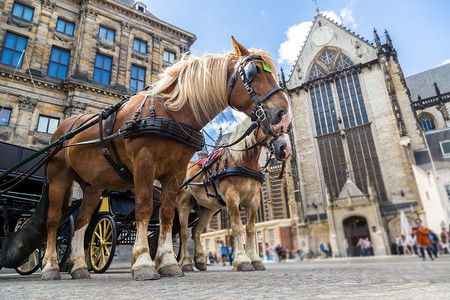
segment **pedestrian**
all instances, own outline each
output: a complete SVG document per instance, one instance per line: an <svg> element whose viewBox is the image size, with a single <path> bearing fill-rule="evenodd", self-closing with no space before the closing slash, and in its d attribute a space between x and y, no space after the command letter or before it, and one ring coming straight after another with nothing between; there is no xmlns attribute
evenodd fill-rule
<svg viewBox="0 0 450 300"><path fill-rule="evenodd" d="M408 243L406 238L405 235L401 235L401 236L400 240L403 248L404 254L406 254L411 255L411 251L410 251Z"/></svg>
<svg viewBox="0 0 450 300"><path fill-rule="evenodd" d="M369 238L370 237L366 237L364 241L364 246L367 256L372 256L374 255L373 250L372 244Z"/></svg>
<svg viewBox="0 0 450 300"><path fill-rule="evenodd" d="M277 256L277 261L280 262L282 261L282 248L280 244L277 244L279 245L275 248L275 252Z"/></svg>
<svg viewBox="0 0 450 300"><path fill-rule="evenodd" d="M415 222L417 226L413 228L413 233L416 237L416 242L419 249L420 255L425 262L426 259L424 249L425 251L425 248L429 255L431 260L434 260L432 254L430 247L431 247L431 243L428 236L428 229L424 226L421 224L421 220L416 218Z"/></svg>
<svg viewBox="0 0 450 300"><path fill-rule="evenodd" d="M224 267L226 263L227 253L227 248L223 242L222 243L221 252L223 265Z"/></svg>
<svg viewBox="0 0 450 300"><path fill-rule="evenodd" d="M358 242L357 245L359 247L360 251L360 255L363 257L367 256L366 255L366 253L364 245L364 241L362 237L360 237Z"/></svg>
<svg viewBox="0 0 450 300"><path fill-rule="evenodd" d="M232 266L233 260L233 249L230 245L228 248L228 254L230 265L231 266Z"/></svg>
<svg viewBox="0 0 450 300"><path fill-rule="evenodd" d="M344 249L346 257L350 257L350 249L349 244L347 239L344 239L343 244Z"/></svg>
<svg viewBox="0 0 450 300"><path fill-rule="evenodd" d="M400 236L396 236L395 241L396 239L397 247L397 254L401 256L402 255L404 254L404 247Z"/></svg>
<svg viewBox="0 0 450 300"><path fill-rule="evenodd" d="M441 244L443 251L444 254L450 254L450 236L446 228L444 227L442 227L442 230L440 236Z"/></svg>
<svg viewBox="0 0 450 300"><path fill-rule="evenodd" d="M431 250L435 257L436 258L438 257L439 245L439 239L435 233L430 229L428 231L428 236L430 240L431 244Z"/></svg>
<svg viewBox="0 0 450 300"><path fill-rule="evenodd" d="M211 264L214 264L214 255L210 250L209 255L209 259Z"/></svg>

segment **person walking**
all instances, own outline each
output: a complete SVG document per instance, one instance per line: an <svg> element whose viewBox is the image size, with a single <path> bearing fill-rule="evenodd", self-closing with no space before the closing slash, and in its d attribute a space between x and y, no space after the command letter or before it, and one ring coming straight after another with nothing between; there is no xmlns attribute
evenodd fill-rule
<svg viewBox="0 0 450 300"><path fill-rule="evenodd" d="M367 256L366 255L365 244L363 238L359 238L359 240L357 244L358 248L359 246L360 251L360 255L363 257Z"/></svg>
<svg viewBox="0 0 450 300"><path fill-rule="evenodd" d="M224 266L226 265L227 249L227 248L223 242L222 241L221 253L223 265Z"/></svg>
<svg viewBox="0 0 450 300"><path fill-rule="evenodd" d="M344 249L346 257L350 257L350 249L349 244L347 239L344 239L343 244Z"/></svg>
<svg viewBox="0 0 450 300"><path fill-rule="evenodd" d="M421 256L424 261L426 260L425 253L425 248L428 253L430 257L431 260L434 260L431 251L430 246L431 248L431 243L428 237L428 229L424 226L421 223L421 219L416 219L416 227L413 228L413 233L416 237L416 242Z"/></svg>
<svg viewBox="0 0 450 300"><path fill-rule="evenodd" d="M445 254L450 254L450 236L446 228L444 227L442 227L442 230L440 234L441 242L442 247L444 255Z"/></svg>
<svg viewBox="0 0 450 300"><path fill-rule="evenodd" d="M231 266L232 266L233 260L233 249L230 245L228 248L228 254L230 265Z"/></svg>
<svg viewBox="0 0 450 300"><path fill-rule="evenodd" d="M436 258L438 257L439 245L439 239L435 233L430 229L428 231L428 236L430 240L431 244L431 250L435 257Z"/></svg>

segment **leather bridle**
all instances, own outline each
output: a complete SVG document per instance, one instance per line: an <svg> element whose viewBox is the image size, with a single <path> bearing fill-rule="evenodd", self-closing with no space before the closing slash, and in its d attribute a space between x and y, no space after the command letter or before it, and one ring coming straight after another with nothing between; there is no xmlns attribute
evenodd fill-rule
<svg viewBox="0 0 450 300"><path fill-rule="evenodd" d="M242 59L240 57L236 63L235 70L230 81L228 95L227 100L229 106L235 109L231 104L231 94L238 74L238 72L246 90L256 103L256 104L251 114L251 120L255 122L259 123L263 122L269 134L275 137L279 135L272 131L271 126L262 105L263 102L268 99L268 98L282 89L279 85L274 88L268 92L260 99L256 95L250 83L253 80L257 73L257 68L253 60L259 60L264 61L260 55L250 55ZM245 65L246 62L250 62L248 63Z"/></svg>

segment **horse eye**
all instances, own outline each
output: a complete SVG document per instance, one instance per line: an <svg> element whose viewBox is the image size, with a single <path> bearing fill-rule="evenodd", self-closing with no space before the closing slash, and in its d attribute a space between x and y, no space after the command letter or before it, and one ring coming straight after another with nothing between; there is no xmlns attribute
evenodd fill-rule
<svg viewBox="0 0 450 300"><path fill-rule="evenodd" d="M260 67L256 66L257 73L258 73L262 72L260 71Z"/></svg>

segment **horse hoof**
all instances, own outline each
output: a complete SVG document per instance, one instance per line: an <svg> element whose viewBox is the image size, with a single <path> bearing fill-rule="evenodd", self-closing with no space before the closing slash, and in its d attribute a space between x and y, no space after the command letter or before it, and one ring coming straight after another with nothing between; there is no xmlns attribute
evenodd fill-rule
<svg viewBox="0 0 450 300"><path fill-rule="evenodd" d="M242 263L237 266L237 271L253 271L255 270L252 264L248 262L244 262L246 263Z"/></svg>
<svg viewBox="0 0 450 300"><path fill-rule="evenodd" d="M195 267L200 271L205 271L207 270L207 266L206 263L195 263Z"/></svg>
<svg viewBox="0 0 450 300"><path fill-rule="evenodd" d="M71 273L72 279L90 279L90 277L89 272L85 269L77 269Z"/></svg>
<svg viewBox="0 0 450 300"><path fill-rule="evenodd" d="M141 268L137 270L132 270L132 274L133 278L137 281L151 280L155 280L160 279L160 275L157 273L156 269L152 267L147 267L149 268Z"/></svg>
<svg viewBox="0 0 450 300"><path fill-rule="evenodd" d="M169 266L164 266L159 268L158 270L159 274L163 277L180 277L184 276L184 274L180 267L177 265L167 265Z"/></svg>
<svg viewBox="0 0 450 300"><path fill-rule="evenodd" d="M260 270L258 271L266 270L266 269L262 262L260 261L256 261L252 262L252 265L255 270Z"/></svg>
<svg viewBox="0 0 450 300"><path fill-rule="evenodd" d="M181 268L182 271L185 272L193 272L194 270L192 265L183 265Z"/></svg>
<svg viewBox="0 0 450 300"><path fill-rule="evenodd" d="M48 280L46 281L55 280L59 280L61 279L60 274L58 270L52 270L48 271L43 271L41 274L42 281L43 280Z"/></svg>

